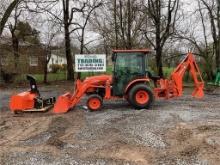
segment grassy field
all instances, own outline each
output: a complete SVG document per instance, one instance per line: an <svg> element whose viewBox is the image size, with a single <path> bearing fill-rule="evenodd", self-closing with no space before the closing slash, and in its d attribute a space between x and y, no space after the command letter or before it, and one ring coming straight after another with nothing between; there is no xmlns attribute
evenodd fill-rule
<svg viewBox="0 0 220 165"><path fill-rule="evenodd" d="M59 72L57 73L48 73L48 82L59 81L67 80L66 79L66 72ZM81 75L81 79L86 79L84 78L96 75L107 74L112 74L112 66L108 66L107 69L107 71L103 73L104 72L92 72L82 73ZM164 72L164 77L169 78L174 69L175 68L171 68L165 67L163 68ZM15 83L21 83L25 81L26 81L26 74L23 74L15 79ZM37 82L42 83L44 78L44 75L42 74L35 74L31 75L34 76L36 78ZM186 75L184 77L184 81L187 82L191 82L191 78L189 74L187 72ZM157 73L152 72L153 75L157 75Z"/></svg>
<svg viewBox="0 0 220 165"><path fill-rule="evenodd" d="M59 72L55 73L48 73L48 82L59 81L66 80L66 74L67 76L66 72ZM81 75L82 79L84 79L89 76L91 76L103 74L112 74L112 66L108 66L107 69L107 71L105 73L101 72L94 72L82 73ZM17 77L16 76L15 83L21 83L25 81L26 81L26 74L23 74L21 75ZM33 77L35 77L38 83L42 83L44 78L44 75L42 74L32 74Z"/></svg>
<svg viewBox="0 0 220 165"><path fill-rule="evenodd" d="M66 73L64 72L59 72L57 73L48 73L48 82L59 81L66 80ZM17 83L21 83L25 81L26 81L26 74L22 74L24 75L21 75L15 79L16 84ZM44 76L43 74L32 74L32 76L36 78L37 82L41 82L39 83L43 82Z"/></svg>
<svg viewBox="0 0 220 165"><path fill-rule="evenodd" d="M174 70L174 68L163 67L164 75L164 77L168 78Z"/></svg>

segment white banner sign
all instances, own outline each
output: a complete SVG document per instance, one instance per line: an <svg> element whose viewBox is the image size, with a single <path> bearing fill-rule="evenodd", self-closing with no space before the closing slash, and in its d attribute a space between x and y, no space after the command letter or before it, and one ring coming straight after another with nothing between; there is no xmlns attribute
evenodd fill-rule
<svg viewBox="0 0 220 165"><path fill-rule="evenodd" d="M78 72L106 72L106 55L104 54L86 54L80 55L82 54L79 54L75 55L75 71Z"/></svg>

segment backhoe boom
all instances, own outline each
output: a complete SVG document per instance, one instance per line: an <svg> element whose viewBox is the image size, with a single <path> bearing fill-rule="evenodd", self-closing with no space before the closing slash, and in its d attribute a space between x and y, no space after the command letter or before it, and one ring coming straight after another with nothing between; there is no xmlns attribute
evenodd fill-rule
<svg viewBox="0 0 220 165"><path fill-rule="evenodd" d="M159 87L154 89L155 93L155 95L157 98L164 97L168 99L168 98L182 96L183 90L183 78L186 71L189 70L190 73L194 82L195 89L194 90L192 94L193 97L200 98L204 97L204 91L203 93L204 86L204 82L202 78L201 73L198 66L192 53L188 53L186 57L177 67L173 72L170 77L170 79L162 79L158 80L158 83Z"/></svg>

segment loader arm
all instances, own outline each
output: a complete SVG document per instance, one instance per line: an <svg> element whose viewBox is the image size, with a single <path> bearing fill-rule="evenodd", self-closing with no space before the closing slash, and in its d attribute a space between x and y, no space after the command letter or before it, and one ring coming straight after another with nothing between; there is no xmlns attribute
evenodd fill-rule
<svg viewBox="0 0 220 165"><path fill-rule="evenodd" d="M80 100L85 93L88 88L91 87L91 84L85 83L83 83L79 80L77 80L74 93L72 94L69 92L65 93L64 95L60 96L55 104L54 109L53 108L54 113L63 113L67 112L70 108L74 107Z"/></svg>
<svg viewBox="0 0 220 165"><path fill-rule="evenodd" d="M204 82L200 71L198 66L192 53L188 53L184 60L182 61L172 73L170 77L170 79L160 79L158 82L158 83L160 87L154 89L156 97L164 97L168 99L168 98L182 96L183 90L183 78L187 70L188 71L189 71L193 79L195 88L192 94L192 96L198 98L202 98L204 95L203 88L204 90Z"/></svg>
<svg viewBox="0 0 220 165"><path fill-rule="evenodd" d="M85 94L92 89L100 89L100 88L105 89L106 96L104 97L108 98L107 97L109 98L111 94L110 93L110 89L111 89L110 85L112 81L112 76L106 75L101 75L99 76L95 76L88 78L86 78L83 82L80 80L78 80L77 79L74 93L72 93L68 92L63 95L60 96L54 106L53 112L56 113L65 113L72 108L74 108L80 101Z"/></svg>

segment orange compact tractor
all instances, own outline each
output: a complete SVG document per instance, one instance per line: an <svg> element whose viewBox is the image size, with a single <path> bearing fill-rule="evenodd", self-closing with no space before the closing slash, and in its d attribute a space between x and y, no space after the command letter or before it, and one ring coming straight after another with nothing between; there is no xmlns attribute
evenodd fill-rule
<svg viewBox="0 0 220 165"><path fill-rule="evenodd" d="M47 99L43 99L40 95L39 91L37 87L36 81L32 76L28 75L27 74L27 79L30 83L30 88L32 88L28 91L17 94L12 96L10 100L9 106L11 111L12 111L15 113L19 112L20 111L27 111L31 112L38 111L46 111L52 107L55 102L55 97L52 97Z"/></svg>
<svg viewBox="0 0 220 165"><path fill-rule="evenodd" d="M202 98L204 95L203 91L204 83L199 70L192 53L188 53L185 58L177 67L171 75L169 79L165 79L152 75L148 70L147 61L147 57L146 55L150 53L150 50L145 49L143 50L114 50L113 53L112 58L114 65L113 75L103 75L91 77L86 78L83 82L77 80L75 88L75 94L67 93L59 97L57 101L54 106L54 113L64 113L76 106L84 95L88 95L87 106L90 110L95 111L101 109L104 99L108 100L114 98L125 98L134 108L139 109L147 108L151 105L155 98L165 98L167 99L180 96L182 95L183 87L182 80L185 72L189 70L193 79L195 84L195 88L192 95L197 98ZM150 80L154 82L155 86L154 88L151 88L149 84Z"/></svg>

